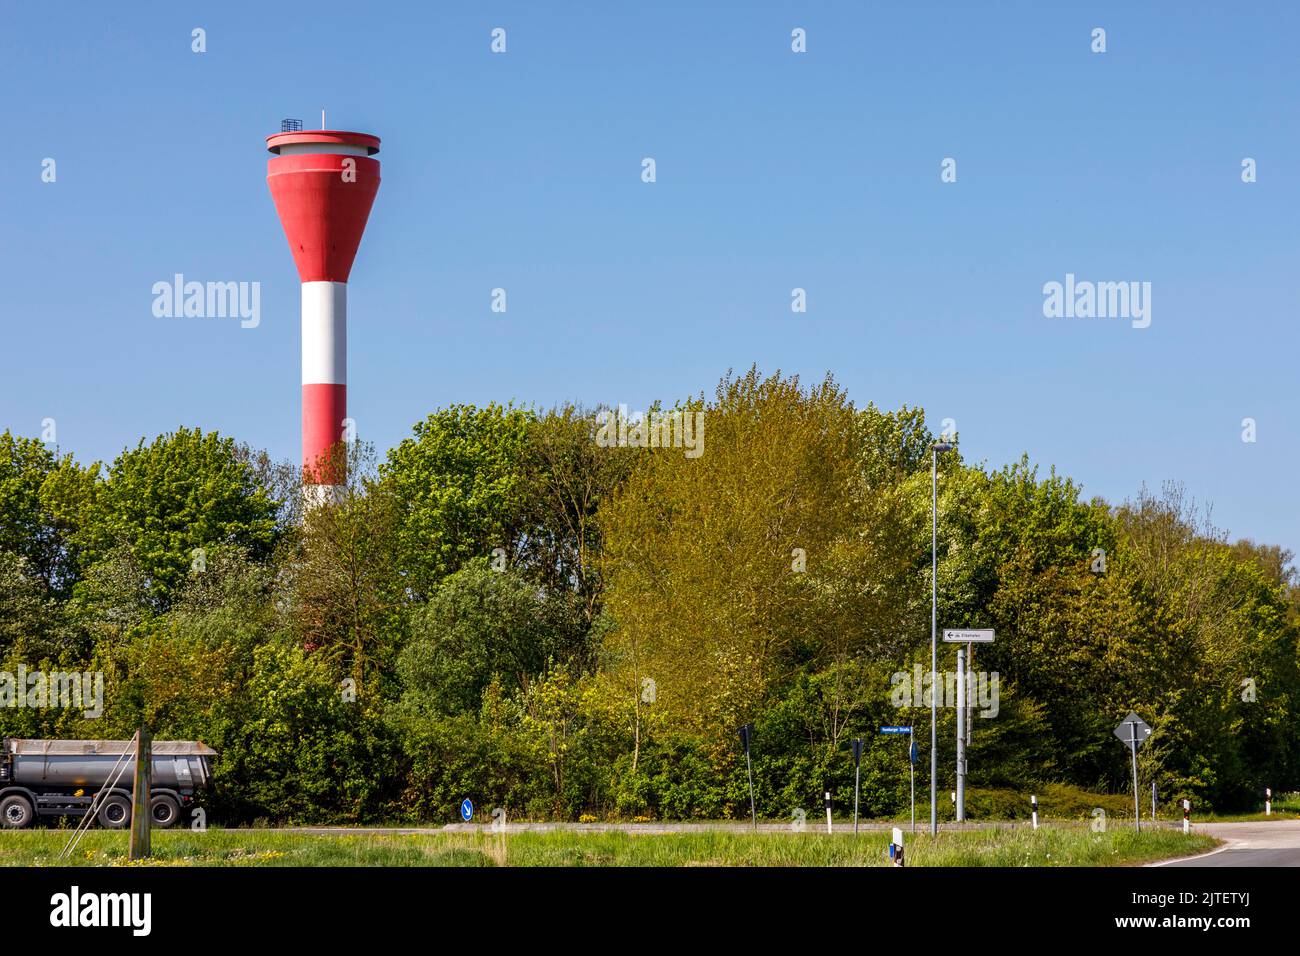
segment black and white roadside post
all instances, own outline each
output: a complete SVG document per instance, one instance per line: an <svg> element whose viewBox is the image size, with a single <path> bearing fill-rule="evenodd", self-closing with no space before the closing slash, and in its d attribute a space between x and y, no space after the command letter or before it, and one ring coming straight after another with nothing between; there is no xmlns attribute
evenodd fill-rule
<svg viewBox="0 0 1300 956"><path fill-rule="evenodd" d="M826 817L827 834L833 834L832 809L832 805L831 792L827 789L824 793L824 802Z"/></svg>
<svg viewBox="0 0 1300 956"><path fill-rule="evenodd" d="M1034 830L1037 830L1039 826L1038 811L1038 803L1036 795L1031 795L1031 806L1032 826Z"/></svg>
<svg viewBox="0 0 1300 956"><path fill-rule="evenodd" d="M889 846L889 855L893 866L898 867L904 867L904 840L902 830L898 827L892 828L892 840Z"/></svg>
<svg viewBox="0 0 1300 956"><path fill-rule="evenodd" d="M1151 728L1136 712L1131 712L1115 729L1114 733L1122 741L1129 745L1131 751L1135 816L1134 822L1136 831L1140 832L1140 819L1137 756L1137 749L1151 735Z"/></svg>
<svg viewBox="0 0 1300 956"><path fill-rule="evenodd" d="M1190 799L1182 799L1183 813L1183 834L1190 834Z"/></svg>
<svg viewBox="0 0 1300 956"><path fill-rule="evenodd" d="M753 724L748 722L739 729L739 733L745 753L747 770L747 777L751 806L751 815L753 830L757 831L756 812L752 774L752 767L750 755Z"/></svg>
<svg viewBox="0 0 1300 956"><path fill-rule="evenodd" d="M1271 788L1266 788L1265 792L1266 798L1266 806L1265 810L1266 816L1271 816L1271 799L1272 795Z"/></svg>
<svg viewBox="0 0 1300 956"><path fill-rule="evenodd" d="M854 759L855 767L854 812L853 810L854 831L855 837L858 832L858 818L860 783L860 764L863 746L863 740L855 737L851 742Z"/></svg>

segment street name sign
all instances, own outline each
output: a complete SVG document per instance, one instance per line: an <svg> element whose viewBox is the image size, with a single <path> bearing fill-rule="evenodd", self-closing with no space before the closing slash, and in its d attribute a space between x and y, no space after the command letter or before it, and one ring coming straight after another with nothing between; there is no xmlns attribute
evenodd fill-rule
<svg viewBox="0 0 1300 956"><path fill-rule="evenodd" d="M945 629L943 633L943 641L949 643L994 643L995 635L994 629Z"/></svg>

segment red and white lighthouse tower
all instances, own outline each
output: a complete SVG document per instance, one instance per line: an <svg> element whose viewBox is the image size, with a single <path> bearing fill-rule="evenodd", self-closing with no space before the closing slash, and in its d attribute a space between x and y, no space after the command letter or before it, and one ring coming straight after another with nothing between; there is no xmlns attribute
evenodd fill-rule
<svg viewBox="0 0 1300 956"><path fill-rule="evenodd" d="M380 138L369 134L329 130L305 131L294 121L286 121L282 132L267 138L267 150L276 155L268 161L267 181L300 276L302 327L302 429L303 481L307 507L336 498L345 479L346 461L335 452L343 438L347 409L346 380L347 281L380 181L380 162L371 156L379 151Z"/></svg>

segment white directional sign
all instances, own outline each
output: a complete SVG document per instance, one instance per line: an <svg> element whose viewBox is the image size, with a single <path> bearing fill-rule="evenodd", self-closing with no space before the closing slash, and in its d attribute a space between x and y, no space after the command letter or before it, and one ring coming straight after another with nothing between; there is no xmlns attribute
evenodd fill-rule
<svg viewBox="0 0 1300 956"><path fill-rule="evenodd" d="M950 643L993 643L995 635L994 629L945 629L943 633L943 641Z"/></svg>
<svg viewBox="0 0 1300 956"><path fill-rule="evenodd" d="M1114 730L1115 735L1123 742L1127 744L1135 743L1140 747L1151 734L1151 727L1139 716L1135 712L1131 712Z"/></svg>

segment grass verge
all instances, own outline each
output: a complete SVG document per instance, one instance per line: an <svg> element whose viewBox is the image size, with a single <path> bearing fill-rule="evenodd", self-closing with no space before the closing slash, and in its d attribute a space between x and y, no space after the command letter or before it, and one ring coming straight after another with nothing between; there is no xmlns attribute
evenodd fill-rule
<svg viewBox="0 0 1300 956"><path fill-rule="evenodd" d="M154 858L138 865L214 866L787 866L887 866L887 835L879 832L830 836L813 832L754 833L715 831L687 833L461 832L413 834L318 835L260 830L213 830L202 833L187 831L156 831L153 836ZM1028 829L942 832L933 841L928 834L907 835L908 866L989 867L1132 865L1210 850L1217 842L1205 835L1166 830L1135 832L1117 829L1098 834L1086 829ZM67 831L0 831L0 866L127 866L127 834L91 830L68 861L58 859Z"/></svg>

